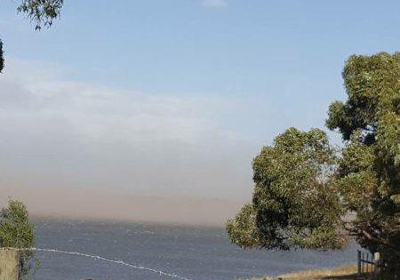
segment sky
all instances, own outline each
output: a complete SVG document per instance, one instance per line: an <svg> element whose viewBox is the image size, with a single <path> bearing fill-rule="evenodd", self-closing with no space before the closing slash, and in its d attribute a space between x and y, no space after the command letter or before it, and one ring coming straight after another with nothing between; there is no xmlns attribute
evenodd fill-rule
<svg viewBox="0 0 400 280"><path fill-rule="evenodd" d="M270 145L275 136L292 126L305 130L315 127L323 129L329 102L346 98L340 73L346 60L352 54L371 54L383 51L394 53L399 45L400 5L399 1L347 1L191 0L145 1L141 0L83 1L66 0L61 17L51 28L37 32L29 21L15 12L18 1L0 1L0 35L5 47L6 68L0 78L0 186L3 204L9 197L23 199L33 211L41 214L78 215L115 218L129 217L120 213L136 213L134 219L171 220L183 209L197 208L183 220L199 220L205 210L216 209L222 213L215 223L233 214L242 203L250 200L253 187L251 161L264 145ZM153 201L159 211L147 217L139 203L120 205L122 197L131 197L133 201ZM333 142L339 144L341 139L334 133L328 133ZM166 209L175 209L167 215L156 215ZM107 202L109 207L98 209Z"/></svg>

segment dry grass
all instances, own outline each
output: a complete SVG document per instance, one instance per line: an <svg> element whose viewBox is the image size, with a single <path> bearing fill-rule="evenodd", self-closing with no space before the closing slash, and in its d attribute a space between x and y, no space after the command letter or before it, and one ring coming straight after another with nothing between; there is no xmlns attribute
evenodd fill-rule
<svg viewBox="0 0 400 280"><path fill-rule="evenodd" d="M280 280L278 279L287 280L326 280L331 279L352 280L356 279L357 267L354 265L343 266L338 268L332 269L324 269L318 270L302 271L288 274L272 278L267 277L259 279L250 279L253 280Z"/></svg>

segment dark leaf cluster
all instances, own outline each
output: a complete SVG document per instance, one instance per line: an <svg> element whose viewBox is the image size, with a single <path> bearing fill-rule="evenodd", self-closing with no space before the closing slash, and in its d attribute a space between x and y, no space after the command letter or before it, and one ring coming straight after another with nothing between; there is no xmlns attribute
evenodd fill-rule
<svg viewBox="0 0 400 280"><path fill-rule="evenodd" d="M35 29L39 30L43 27L49 27L53 24L53 20L60 16L61 9L63 5L64 0L22 0L22 3L18 6L17 11L26 15L35 25Z"/></svg>
<svg viewBox="0 0 400 280"><path fill-rule="evenodd" d="M4 67L4 57L3 44L1 40L0 38L0 72L1 74Z"/></svg>

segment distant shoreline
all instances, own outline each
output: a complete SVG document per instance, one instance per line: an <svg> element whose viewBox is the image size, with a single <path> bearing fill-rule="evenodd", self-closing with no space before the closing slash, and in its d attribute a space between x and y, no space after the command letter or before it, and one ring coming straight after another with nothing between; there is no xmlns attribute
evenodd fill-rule
<svg viewBox="0 0 400 280"><path fill-rule="evenodd" d="M48 221L63 222L80 222L97 223L120 224L140 224L149 225L172 226L190 228L208 228L223 229L225 228L224 224L220 225L210 224L181 223L176 222L160 221L135 220L112 218L107 218L85 217L64 216L44 215L40 215L34 214L30 215L33 222L39 221L40 222Z"/></svg>
<svg viewBox="0 0 400 280"><path fill-rule="evenodd" d="M153 196L130 193L122 193L109 190L82 189L80 190L64 188L38 188L27 192L24 188L8 188L0 187L0 191L4 194L3 199L0 199L0 203L6 204L9 198L24 201L29 210L29 213L33 216L69 219L102 220L113 220L133 222L149 222L185 225L223 227L227 219L232 218L241 207L244 201L238 201L197 197L186 197L183 195L176 197Z"/></svg>

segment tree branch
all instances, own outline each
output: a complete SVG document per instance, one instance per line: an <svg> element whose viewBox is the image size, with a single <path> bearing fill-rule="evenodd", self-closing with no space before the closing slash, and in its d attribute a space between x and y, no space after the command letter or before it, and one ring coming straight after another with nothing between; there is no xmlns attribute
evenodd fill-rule
<svg viewBox="0 0 400 280"><path fill-rule="evenodd" d="M369 233L365 230L362 230L360 231L362 235L371 241L372 241L385 246L391 249L397 253L398 254L400 254L400 251L397 247L390 243L386 241L375 237Z"/></svg>

